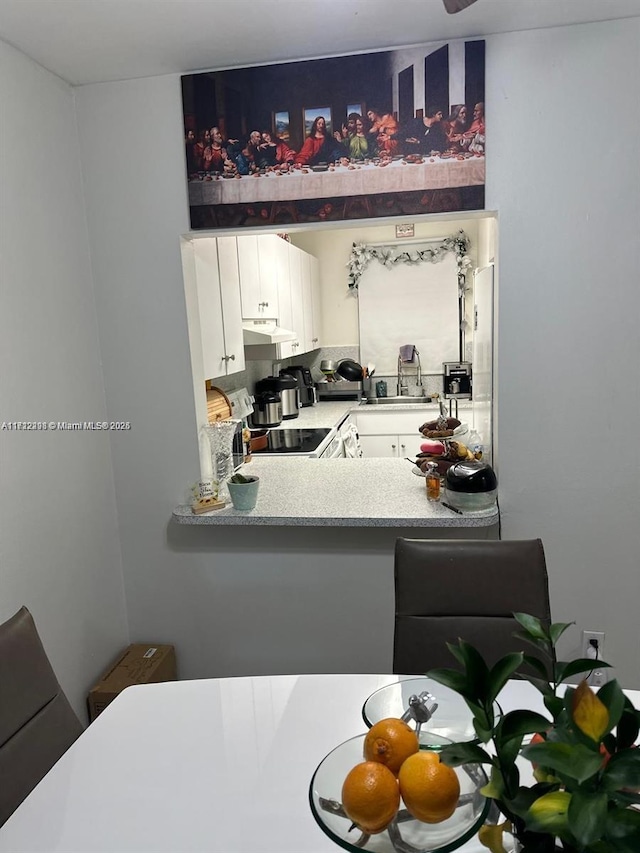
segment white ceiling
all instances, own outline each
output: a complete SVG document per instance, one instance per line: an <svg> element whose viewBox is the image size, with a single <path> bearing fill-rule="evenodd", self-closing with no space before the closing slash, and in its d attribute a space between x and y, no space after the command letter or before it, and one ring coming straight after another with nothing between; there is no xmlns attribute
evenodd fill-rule
<svg viewBox="0 0 640 853"><path fill-rule="evenodd" d="M640 0L478 0L474 5L454 15L447 14L440 0L247 0L0 0L0 37L73 85L159 75L334 55L462 37L614 19L640 15Z"/></svg>

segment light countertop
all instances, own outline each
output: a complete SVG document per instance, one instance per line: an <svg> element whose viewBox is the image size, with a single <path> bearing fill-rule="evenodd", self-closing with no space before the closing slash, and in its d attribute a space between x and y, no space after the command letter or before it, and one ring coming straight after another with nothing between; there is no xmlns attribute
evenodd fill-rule
<svg viewBox="0 0 640 853"><path fill-rule="evenodd" d="M173 520L179 524L200 525L238 525L372 527L439 527L460 528L492 526L498 522L498 510L494 509L457 514L438 503L427 502L424 478L415 475L409 462L403 459L377 458L348 458L318 459L303 457L255 457L241 469L245 473L258 476L260 480L257 506L251 511L236 511L231 505L207 514L194 515L189 506L178 506L173 513Z"/></svg>
<svg viewBox="0 0 640 853"><path fill-rule="evenodd" d="M301 408L298 418L283 421L277 429L302 429L320 427L334 428L351 412L359 413L370 412L376 413L427 410L437 416L439 408L437 403L425 402L374 405L360 404L357 400L345 401L331 400L333 401L322 401L313 406ZM459 415L471 413L471 406L459 406Z"/></svg>

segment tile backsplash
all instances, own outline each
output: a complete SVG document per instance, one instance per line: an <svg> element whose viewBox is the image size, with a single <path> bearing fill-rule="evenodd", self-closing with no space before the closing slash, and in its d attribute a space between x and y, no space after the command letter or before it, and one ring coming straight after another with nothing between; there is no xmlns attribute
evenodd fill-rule
<svg viewBox="0 0 640 853"><path fill-rule="evenodd" d="M277 374L281 368L293 365L301 365L310 369L314 381L322 381L323 375L320 370L320 364L323 359L330 359L336 361L347 358L359 361L359 346L342 346L340 347L325 347L291 358L278 361L263 360L257 361L246 361L246 370L229 376L212 378L212 383L226 392L244 387L253 395L255 384L258 380L270 375Z"/></svg>

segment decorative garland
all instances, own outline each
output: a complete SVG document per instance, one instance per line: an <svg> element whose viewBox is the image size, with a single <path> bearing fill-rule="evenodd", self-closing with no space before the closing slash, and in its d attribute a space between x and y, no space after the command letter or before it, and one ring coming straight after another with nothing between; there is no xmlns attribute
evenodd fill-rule
<svg viewBox="0 0 640 853"><path fill-rule="evenodd" d="M354 243L348 264L349 272L348 281L349 287L353 292L358 289L359 280L373 258L389 268L399 263L415 264L425 262L437 263L442 260L445 254L449 252L455 252L458 269L457 276L460 296L464 292L466 285L466 273L472 263L467 253L470 246L470 239L462 229L457 234L446 238L437 246L420 250L399 251L392 246L384 247L375 247L360 243Z"/></svg>

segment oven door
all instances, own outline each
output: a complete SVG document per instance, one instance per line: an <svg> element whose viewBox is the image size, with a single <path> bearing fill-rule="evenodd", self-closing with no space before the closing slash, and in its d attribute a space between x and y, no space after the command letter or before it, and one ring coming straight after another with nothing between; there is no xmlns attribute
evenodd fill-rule
<svg viewBox="0 0 640 853"><path fill-rule="evenodd" d="M319 458L343 458L345 455L345 450L343 438L337 433L330 441L329 443L320 454Z"/></svg>

